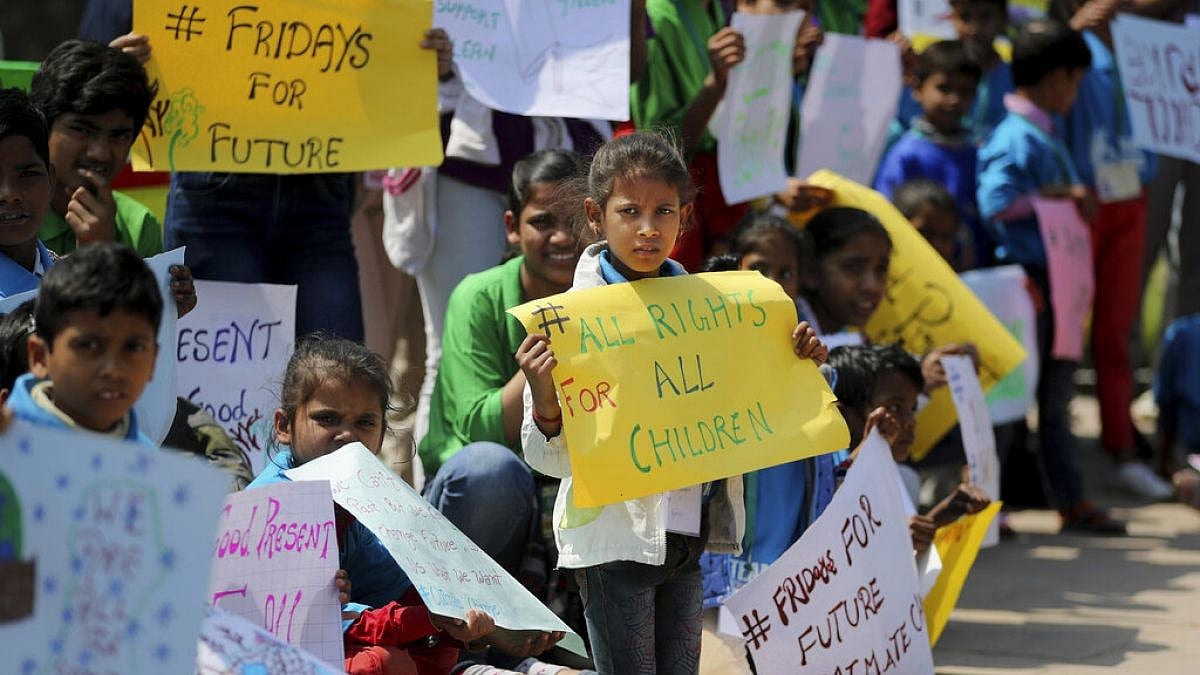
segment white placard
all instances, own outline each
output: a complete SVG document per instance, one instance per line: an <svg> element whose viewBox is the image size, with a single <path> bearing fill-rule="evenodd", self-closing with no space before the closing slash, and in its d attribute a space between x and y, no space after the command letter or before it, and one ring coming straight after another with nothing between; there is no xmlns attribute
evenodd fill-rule
<svg viewBox="0 0 1200 675"><path fill-rule="evenodd" d="M1001 480L999 459L996 450L994 431L984 394L976 372L973 360L968 356L956 356L948 355L941 357L940 361L946 372L948 384L958 415L959 425L971 483L983 490L991 500L999 500ZM981 546L988 547L999 544L999 522L993 519Z"/></svg>
<svg viewBox="0 0 1200 675"><path fill-rule="evenodd" d="M802 107L801 128L796 176L805 177L820 169L831 170L846 178L865 185L872 183L897 107L903 83L899 48L892 42L829 34L817 52Z"/></svg>
<svg viewBox="0 0 1200 675"><path fill-rule="evenodd" d="M1200 50L1200 32L1184 26L1122 14L1111 24L1117 63L1135 143L1141 148L1191 161L1200 161L1200 109L1195 92L1197 84L1192 61Z"/></svg>
<svg viewBox="0 0 1200 675"><path fill-rule="evenodd" d="M331 668L312 655L299 648L279 640L275 636L241 617L208 606L201 629L196 662L196 675L265 675L279 673L290 675L339 675L346 671L341 663L337 669Z"/></svg>
<svg viewBox="0 0 1200 675"><path fill-rule="evenodd" d="M170 354L176 364L179 396L199 405L220 424L249 461L255 475L263 469L269 440L273 429L273 413L279 404L281 379L294 347L296 300L296 286L207 281L196 281L197 307L180 321Z"/></svg>
<svg viewBox="0 0 1200 675"><path fill-rule="evenodd" d="M338 668L344 665L341 607L333 579L338 569L338 544L331 491L326 481L282 482L229 495L222 510L211 558L210 602L222 610L253 622L285 643L302 648Z"/></svg>
<svg viewBox="0 0 1200 675"><path fill-rule="evenodd" d="M331 483L334 500L379 538L400 567L405 571L431 612L464 619L468 609L477 608L490 613L497 626L513 630L562 631L567 635L559 645L573 652L585 654L583 640L509 574L361 444L356 442L285 473L294 480L322 480Z"/></svg>
<svg viewBox="0 0 1200 675"><path fill-rule="evenodd" d="M1024 271L1018 264L963 272L960 278L1011 334L1020 341L1025 350L1026 358L1024 362L995 384L987 393L988 410L993 424L999 425L1023 420L1035 400L1039 369L1036 318L1036 313L1027 288L1028 280Z"/></svg>
<svg viewBox="0 0 1200 675"><path fill-rule="evenodd" d="M0 436L0 637L5 673L188 673L194 669L197 637L202 618L213 534L229 478L197 458L116 440L101 434L44 428L17 421Z"/></svg>
<svg viewBox="0 0 1200 675"><path fill-rule="evenodd" d="M743 35L746 52L745 60L730 71L717 136L719 181L726 201L732 205L781 191L786 185L787 176L784 160L787 129L791 117L792 81L792 58L796 35L805 13L800 11L769 15L734 13L730 26Z"/></svg>
<svg viewBox="0 0 1200 675"><path fill-rule="evenodd" d="M727 601L760 674L863 672L933 673L934 669L905 510L895 464L886 442L873 430L827 509L784 555Z"/></svg>
<svg viewBox="0 0 1200 675"><path fill-rule="evenodd" d="M898 25L900 32L907 36L927 35L945 39L957 39L957 34L951 21L952 12L949 0L899 0L897 7L898 15Z"/></svg>
<svg viewBox="0 0 1200 675"><path fill-rule="evenodd" d="M629 119L631 0L578 1L574 0L473 0L469 2L438 0L434 4L434 25L445 28L454 45L454 61L468 93L486 106L509 113L533 116L554 116L622 121Z"/></svg>
<svg viewBox="0 0 1200 675"><path fill-rule="evenodd" d="M170 286L169 268L174 265L184 265L185 248L181 247L146 259L147 264L156 276L163 302L163 310L157 336L159 348L152 379L143 392L135 406L139 429L153 442L160 445L168 434L177 410L175 361L169 347L174 343L178 316L178 312Z"/></svg>

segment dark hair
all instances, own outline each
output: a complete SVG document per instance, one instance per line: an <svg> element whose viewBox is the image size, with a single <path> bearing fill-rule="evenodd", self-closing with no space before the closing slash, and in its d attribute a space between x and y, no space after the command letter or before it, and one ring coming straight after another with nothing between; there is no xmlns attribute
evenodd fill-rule
<svg viewBox="0 0 1200 675"><path fill-rule="evenodd" d="M899 373L910 381L920 393L924 388L924 379L919 362L898 343L878 344L871 347L877 360L875 378L876 383L884 374L894 372Z"/></svg>
<svg viewBox="0 0 1200 675"><path fill-rule="evenodd" d="M844 406L865 416L871 411L867 409L878 382L886 373L897 372L911 381L919 392L924 388L924 382L919 362L898 344L882 345L858 345L838 347L830 353L828 363L835 371L834 394Z"/></svg>
<svg viewBox="0 0 1200 675"><path fill-rule="evenodd" d="M882 237L891 247L891 240L886 229L876 217L864 210L850 207L832 207L821 211L811 219L805 228L811 240L814 260L819 261L843 247L860 234L872 234Z"/></svg>
<svg viewBox="0 0 1200 675"><path fill-rule="evenodd" d="M1050 74L1059 69L1075 70L1086 69L1091 65L1091 54L1086 42L1081 34L1071 29L1064 23L1047 19L1040 19L1027 22L1020 28L1013 40L1011 69L1015 86L1024 87L1037 85Z"/></svg>
<svg viewBox="0 0 1200 675"><path fill-rule="evenodd" d="M298 342L285 370L281 391L280 406L290 424L295 422L296 409L310 399L322 382L335 378L346 380L359 378L365 381L379 397L380 409L384 416L391 410L392 382L388 368L381 356L359 343L322 333L315 333L303 337Z"/></svg>
<svg viewBox="0 0 1200 675"><path fill-rule="evenodd" d="M878 358L871 346L861 345L849 345L836 348L830 352L827 363L835 372L833 391L839 402L848 409L859 412L865 416L871 395L878 365Z"/></svg>
<svg viewBox="0 0 1200 675"><path fill-rule="evenodd" d="M713 272L738 271L739 267L739 257L731 254L720 254L709 257L703 261L699 269L700 273Z"/></svg>
<svg viewBox="0 0 1200 675"><path fill-rule="evenodd" d="M46 117L47 125L52 127L55 120L63 114L102 114L118 108L134 119L134 134L139 133L156 93L156 87L150 84L144 69L135 57L101 43L75 39L64 42L51 51L34 75L30 89L30 98Z"/></svg>
<svg viewBox="0 0 1200 675"><path fill-rule="evenodd" d="M30 299L25 301L8 314L0 318L0 387L12 391L18 377L28 372L28 338L33 332L33 314L36 300Z"/></svg>
<svg viewBox="0 0 1200 675"><path fill-rule="evenodd" d="M943 184L924 178L916 178L901 185L893 194L893 203L896 207L906 218L911 220L921 208L928 205L957 215L957 206L953 197Z"/></svg>
<svg viewBox="0 0 1200 675"><path fill-rule="evenodd" d="M806 232L798 229L783 217L768 213L750 213L741 220L731 236L732 242L731 252L739 261L751 252L764 252L770 245L771 238L776 235L781 236L793 246L797 259L797 263L801 268L812 256L812 244Z"/></svg>
<svg viewBox="0 0 1200 675"><path fill-rule="evenodd" d="M602 145L596 152L591 160L587 184L587 194L598 204L603 207L611 195L615 181L619 179L641 179L658 180L673 186L677 190L681 204L691 203L694 195L694 190L686 161L676 143L660 133L643 131L616 138Z"/></svg>
<svg viewBox="0 0 1200 675"><path fill-rule="evenodd" d="M508 208L518 217L525 206L529 197L528 192L532 185L540 183L559 183L575 180L583 175L586 164L585 158L574 151L559 149L537 151L519 160L514 166L508 192Z"/></svg>
<svg viewBox="0 0 1200 675"><path fill-rule="evenodd" d="M20 136L28 138L37 154L41 157L48 169L50 165L48 142L48 127L43 115L31 102L27 94L21 90L15 88L0 88L0 140L12 136Z"/></svg>
<svg viewBox="0 0 1200 675"><path fill-rule="evenodd" d="M972 79L978 84L984 74L981 68L969 55L966 46L959 40L946 40L932 44L919 54L915 62L914 74L917 84L922 83L928 78L935 74L960 74Z"/></svg>
<svg viewBox="0 0 1200 675"><path fill-rule="evenodd" d="M157 333L163 310L163 301L158 282L151 270L132 248L115 242L100 242L81 247L75 253L60 260L48 270L41 284L35 307L35 333L50 345L69 321L70 313L81 310L95 310L103 317L118 309L145 318Z"/></svg>

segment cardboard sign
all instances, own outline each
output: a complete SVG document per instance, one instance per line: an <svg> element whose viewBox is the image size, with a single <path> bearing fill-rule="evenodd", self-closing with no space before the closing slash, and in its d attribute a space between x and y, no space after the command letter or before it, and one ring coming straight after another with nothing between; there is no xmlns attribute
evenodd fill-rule
<svg viewBox="0 0 1200 675"><path fill-rule="evenodd" d="M344 664L341 607L333 579L340 565L332 496L327 482L307 481L275 484L229 495L222 510L211 558L210 602L224 611L246 619L263 628L285 644L298 646L337 668Z"/></svg>
<svg viewBox="0 0 1200 675"><path fill-rule="evenodd" d="M860 183L869 184L873 179L886 143L891 122L895 116L903 83L899 48L891 42L828 33L816 55L802 106L801 127L796 175L803 176L818 170L828 169Z"/></svg>
<svg viewBox="0 0 1200 675"><path fill-rule="evenodd" d="M592 507L660 493L845 448L850 436L829 388L812 360L796 358L790 335L796 324L795 304L777 284L755 272L725 272L643 280L559 294L507 310L528 330L548 335L558 363L553 373L562 409L576 506Z"/></svg>
<svg viewBox="0 0 1200 675"><path fill-rule="evenodd" d="M19 421L0 436L0 644L4 644L6 672L38 673L193 672L203 609L213 533L228 482L227 477L196 458L115 440L104 435L36 427Z"/></svg>
<svg viewBox="0 0 1200 675"><path fill-rule="evenodd" d="M256 476L265 464L266 449L273 433L273 413L279 404L279 383L293 350L295 329L296 286L206 281L197 280L195 284L198 301L196 308L180 320L172 352L177 372L177 394L201 407L222 426L247 459Z"/></svg>
<svg viewBox="0 0 1200 675"><path fill-rule="evenodd" d="M273 634L240 617L208 606L201 630L195 669L198 675L255 675L286 672L290 675L339 675L345 671L343 664L333 669L311 654L278 639Z"/></svg>
<svg viewBox="0 0 1200 675"><path fill-rule="evenodd" d="M146 69L159 89L141 133L132 150L135 170L283 173L349 172L390 167L440 164L442 156L436 97L436 52L418 47L431 23L430 0L276 0L270 3L249 4L235 0L204 0L183 4L169 0L136 0L133 13L134 31L149 36L154 51Z"/></svg>
<svg viewBox="0 0 1200 675"><path fill-rule="evenodd" d="M1200 50L1200 33L1189 27L1122 14L1111 25L1115 54L1134 140L1139 147L1170 156L1200 162L1200 109L1196 105L1194 63L1195 54Z"/></svg>
<svg viewBox="0 0 1200 675"><path fill-rule="evenodd" d="M736 619L758 673L764 675L802 672L825 673L932 673L934 669L910 537L897 470L886 442L874 430L827 509L792 547L763 573L737 592L725 603Z"/></svg>
<svg viewBox="0 0 1200 675"><path fill-rule="evenodd" d="M562 631L567 634L560 644L564 649L586 656L582 639L506 571L464 535L434 507L414 491L361 444L354 443L285 473L294 480L327 480L332 487L334 500L376 535L409 577L431 612L463 619L471 607L488 612L499 627L521 631Z"/></svg>
<svg viewBox="0 0 1200 675"><path fill-rule="evenodd" d="M943 564L940 575L924 601L925 614L928 619L928 629L931 646L936 644L954 608L986 534L1002 506L1002 502L994 501L986 509L976 514L964 517L952 524L941 528L936 532L934 544Z"/></svg>
<svg viewBox="0 0 1200 675"><path fill-rule="evenodd" d="M491 108L519 115L602 119L620 121L629 119L631 0L578 1L574 0L474 0L470 3L451 0L436 0L433 23L445 29L454 43L454 62L469 95Z"/></svg>
<svg viewBox="0 0 1200 675"><path fill-rule="evenodd" d="M721 150L717 157L721 190L729 204L739 203L784 190L787 178L784 157L787 130L791 115L793 45L805 12L796 11L769 15L734 13L730 26L742 34L746 48L746 59L730 71L716 138Z"/></svg>
<svg viewBox="0 0 1200 675"><path fill-rule="evenodd" d="M879 193L828 171L821 171L809 177L808 182L834 190L836 205L860 208L877 217L887 230L892 242L892 251L885 297L866 327L867 336L876 344L902 341L906 350L922 355L940 346L965 342L975 343L982 361L980 378L985 391L1022 363L1026 352L1009 332L963 284L950 267L891 203ZM918 461L953 427L956 415L948 388L937 389L918 415L912 458Z"/></svg>
<svg viewBox="0 0 1200 675"><path fill-rule="evenodd" d="M1077 361L1082 358L1084 342L1084 328L1092 307L1094 284L1090 230L1072 201L1067 199L1048 199L1035 197L1033 202L1043 240L1047 261L1050 286L1050 301L1054 314L1054 339L1051 353L1054 358Z"/></svg>

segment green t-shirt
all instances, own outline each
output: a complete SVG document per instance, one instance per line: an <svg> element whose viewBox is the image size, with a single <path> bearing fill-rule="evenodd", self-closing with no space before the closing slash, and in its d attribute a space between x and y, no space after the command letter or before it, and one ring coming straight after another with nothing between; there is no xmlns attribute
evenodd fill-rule
<svg viewBox="0 0 1200 675"><path fill-rule="evenodd" d="M864 26L864 21L867 10L867 0L818 0L816 12L823 30L827 33L834 33L850 35L862 35Z"/></svg>
<svg viewBox="0 0 1200 675"><path fill-rule="evenodd" d="M133 198L114 190L113 196L116 207L116 229L117 241L132 247L142 258L148 258L163 252L163 233L161 225L149 209ZM77 240L69 225L61 215L50 208L39 232L39 237L50 250L61 256L70 255L77 247Z"/></svg>
<svg viewBox="0 0 1200 675"><path fill-rule="evenodd" d="M501 398L502 388L519 371L514 356L525 336L524 328L506 310L522 303L520 272L524 257L518 256L502 265L468 276L456 287L449 300L444 326L441 358L435 388L432 395L427 435L420 442L419 453L426 471L430 476L462 447L472 442L489 441L506 445Z"/></svg>
<svg viewBox="0 0 1200 675"><path fill-rule="evenodd" d="M647 0L647 13L653 29L653 36L648 39L646 68L642 77L633 83L631 90L632 117L638 129L668 128L676 133L681 133L684 115L701 89L711 69L707 48L707 40L726 25L726 18L719 0L710 0L708 9L704 9L699 0ZM707 131L695 151L709 152L715 149L716 141Z"/></svg>

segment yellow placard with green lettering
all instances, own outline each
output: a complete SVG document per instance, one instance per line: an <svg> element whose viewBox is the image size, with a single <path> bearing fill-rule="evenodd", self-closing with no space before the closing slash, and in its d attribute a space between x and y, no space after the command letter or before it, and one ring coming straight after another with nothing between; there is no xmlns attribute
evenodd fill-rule
<svg viewBox="0 0 1200 675"><path fill-rule="evenodd" d="M548 334L558 365L552 371L561 406L577 507L594 507L698 484L845 448L850 435L828 386L813 361L796 357L790 337L797 321L795 306L780 287L757 272L726 272L643 280L560 294L509 309L530 333Z"/></svg>
<svg viewBox="0 0 1200 675"><path fill-rule="evenodd" d="M934 543L943 565L937 581L923 601L931 644L935 646L956 605L969 572L974 563L983 540L991 523L1003 504L996 500L979 513L964 517L952 524L941 528L936 533Z"/></svg>
<svg viewBox="0 0 1200 675"><path fill-rule="evenodd" d="M139 138L132 148L134 169L273 173L351 172L400 166L438 165L443 157L436 101L436 53L418 46L432 22L432 0L274 0L268 3L247 3L236 0L135 0L134 31L148 35L153 53L146 70L159 89Z"/></svg>
<svg viewBox="0 0 1200 675"><path fill-rule="evenodd" d="M937 347L966 342L972 342L978 350L981 361L979 377L985 393L1025 360L1024 348L963 283L951 268L892 204L879 193L831 172L820 171L807 178L810 183L833 190L835 205L860 208L875 215L887 229L892 242L887 291L882 302L864 329L868 338L877 343L902 342L905 350L922 356ZM948 388L940 387L934 391L928 404L918 413L912 457L918 461L954 426L957 416Z"/></svg>

